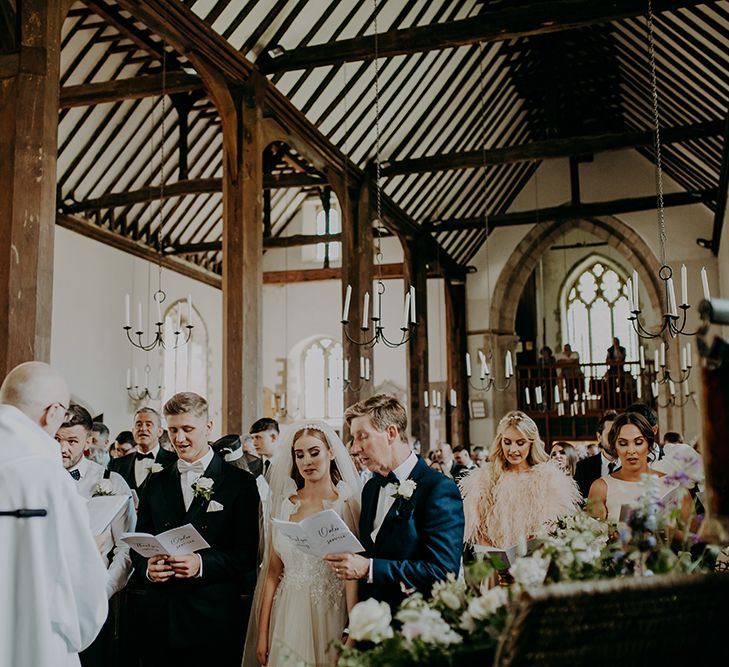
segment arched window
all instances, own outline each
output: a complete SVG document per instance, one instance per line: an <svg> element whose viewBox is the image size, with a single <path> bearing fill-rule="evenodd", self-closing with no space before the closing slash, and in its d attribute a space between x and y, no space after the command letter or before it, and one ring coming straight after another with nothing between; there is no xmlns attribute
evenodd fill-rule
<svg viewBox="0 0 729 667"><path fill-rule="evenodd" d="M187 332L186 327L188 323L187 304L186 300L180 300L170 306L165 314L164 329L164 336L167 347L163 351L164 382L163 403L175 393L183 391L193 391L205 397L209 397L208 384L208 336L207 329L197 310L193 306L192 313L192 335L187 344L174 348L175 330L182 330L179 338L182 342Z"/></svg>
<svg viewBox="0 0 729 667"><path fill-rule="evenodd" d="M629 311L627 276L619 266L606 258L594 255L581 262L568 277L564 284L561 301L564 338L579 355L581 363L605 363L607 350L612 344L613 337L618 337L626 350L626 360L637 360L637 338L628 319ZM605 372L606 367L595 368L595 376Z"/></svg>
<svg viewBox="0 0 729 667"><path fill-rule="evenodd" d="M343 412L342 353L342 345L330 338L322 337L310 344L303 352L302 394L304 401L304 418L335 419L341 419Z"/></svg>
<svg viewBox="0 0 729 667"><path fill-rule="evenodd" d="M323 261L325 258L325 249L328 245L328 256L330 260L335 261L339 259L341 254L341 242L330 242L328 243L316 243L316 261ZM341 232L341 224L338 210L331 206L329 218L329 234L336 234ZM323 209L318 212L316 220L316 234L320 236L327 234L326 225L326 215Z"/></svg>

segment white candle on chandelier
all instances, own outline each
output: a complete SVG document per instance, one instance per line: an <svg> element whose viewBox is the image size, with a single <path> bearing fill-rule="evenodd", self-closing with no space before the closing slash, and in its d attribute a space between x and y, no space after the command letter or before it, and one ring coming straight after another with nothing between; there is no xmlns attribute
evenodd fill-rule
<svg viewBox="0 0 729 667"><path fill-rule="evenodd" d="M644 347L640 346L639 350L640 366L641 369L645 369L645 360Z"/></svg>
<svg viewBox="0 0 729 667"><path fill-rule="evenodd" d="M125 326L131 328L130 319L130 295L127 293L125 296Z"/></svg>
<svg viewBox="0 0 729 667"><path fill-rule="evenodd" d="M561 396L560 392L559 387L556 383L554 389L554 393L555 403L559 404L560 402L561 404Z"/></svg>
<svg viewBox="0 0 729 667"><path fill-rule="evenodd" d="M628 278L627 283L627 294L629 306L629 310L631 313L635 310L633 303L633 295L632 280Z"/></svg>
<svg viewBox="0 0 729 667"><path fill-rule="evenodd" d="M373 291L372 298L372 320L376 322L380 322L382 318L381 309L382 311L382 294L379 290L379 285L377 290Z"/></svg>
<svg viewBox="0 0 729 667"><path fill-rule="evenodd" d="M158 294L155 297L157 316L156 324L161 324L162 322L161 305Z"/></svg>
<svg viewBox="0 0 729 667"><path fill-rule="evenodd" d="M505 376L507 379L513 376L513 367L511 351L507 351L505 358Z"/></svg>
<svg viewBox="0 0 729 667"><path fill-rule="evenodd" d="M432 390L432 403L433 407L438 407L438 397L436 389Z"/></svg>
<svg viewBox="0 0 729 667"><path fill-rule="evenodd" d="M436 394L437 402L437 408L441 408L442 406L442 393L439 391L438 390Z"/></svg>
<svg viewBox="0 0 729 667"><path fill-rule="evenodd" d="M465 356L466 364L466 376L470 378L472 374L470 353L466 352Z"/></svg>
<svg viewBox="0 0 729 667"><path fill-rule="evenodd" d="M669 386L669 390L672 397L676 395L676 389L675 384L672 379L671 381L670 378L668 382Z"/></svg>
<svg viewBox="0 0 729 667"><path fill-rule="evenodd" d="M651 387L653 398L657 398L658 396L658 383L654 381L654 382L651 383Z"/></svg>
<svg viewBox="0 0 729 667"><path fill-rule="evenodd" d="M527 406L530 405L530 394L529 387L525 387L525 401Z"/></svg>
<svg viewBox="0 0 729 667"><path fill-rule="evenodd" d="M634 270L632 276L633 298L633 306L635 311L639 311L639 283L638 274L636 270Z"/></svg>
<svg viewBox="0 0 729 667"><path fill-rule="evenodd" d="M137 331L142 333L143 329L143 315L142 304L140 300L138 303L137 322L138 326Z"/></svg>
<svg viewBox="0 0 729 667"><path fill-rule="evenodd" d="M425 408L429 408L429 394L427 390L426 389L423 393L423 403Z"/></svg>
<svg viewBox="0 0 729 667"><path fill-rule="evenodd" d="M343 364L343 380L348 382L349 378L349 362L348 358L345 358Z"/></svg>
<svg viewBox="0 0 729 667"><path fill-rule="evenodd" d="M348 283L345 295L345 299L342 313L342 317L341 322L348 322L348 316L351 302L352 288Z"/></svg>
<svg viewBox="0 0 729 667"><path fill-rule="evenodd" d="M666 346L665 342L662 342L660 348L660 366L665 368L666 364Z"/></svg>
<svg viewBox="0 0 729 667"><path fill-rule="evenodd" d="M365 380L369 381L370 379L370 373L371 369L370 364L371 363L369 358L365 358Z"/></svg>
<svg viewBox="0 0 729 667"><path fill-rule="evenodd" d="M187 323L188 327L191 327L193 323L193 318L192 313L193 315L192 306L192 298L190 294L188 294L187 299L187 309L188 321Z"/></svg>
<svg viewBox="0 0 729 667"><path fill-rule="evenodd" d="M684 395L688 398L690 395L690 388L688 380L684 383Z"/></svg>
<svg viewBox="0 0 729 667"><path fill-rule="evenodd" d="M708 278L707 273L705 267L702 267L700 274L701 278L703 291L703 295L705 300L710 300L711 298L708 282Z"/></svg>
<svg viewBox="0 0 729 667"><path fill-rule="evenodd" d="M681 370L685 372L687 369L687 349L685 346L681 351Z"/></svg>
<svg viewBox="0 0 729 667"><path fill-rule="evenodd" d="M417 321L416 302L416 298L415 287L411 285L410 288L410 294L411 298L410 302L411 310L411 323L416 325Z"/></svg>
<svg viewBox="0 0 729 667"><path fill-rule="evenodd" d="M654 355L654 369L655 373L658 373L660 368L659 361L659 352L656 348Z"/></svg>
<svg viewBox="0 0 729 667"><path fill-rule="evenodd" d="M636 394L638 399L642 399L642 383L639 378L639 380L636 384Z"/></svg>
<svg viewBox="0 0 729 667"><path fill-rule="evenodd" d="M363 311L361 327L362 330L366 330L369 329L369 303L370 297L369 292L365 292L363 304Z"/></svg>
<svg viewBox="0 0 729 667"><path fill-rule="evenodd" d="M451 407L457 407L457 394L455 389L451 389L450 392L450 403Z"/></svg>
<svg viewBox="0 0 729 667"><path fill-rule="evenodd" d="M537 405L539 405L543 403L542 389L540 385L535 388L535 398Z"/></svg>
<svg viewBox="0 0 729 667"><path fill-rule="evenodd" d="M365 378L365 359L364 357L360 357L360 378L363 379Z"/></svg>
<svg viewBox="0 0 729 667"><path fill-rule="evenodd" d="M681 293L682 305L688 305L688 283L686 266L682 263L681 270Z"/></svg>
<svg viewBox="0 0 729 667"><path fill-rule="evenodd" d="M687 359L687 367L690 369L692 366L692 348L690 343L686 343Z"/></svg>
<svg viewBox="0 0 729 667"><path fill-rule="evenodd" d="M409 291L405 297L405 301L403 317L403 321L401 329L407 332L410 313L410 309L411 295Z"/></svg>
<svg viewBox="0 0 729 667"><path fill-rule="evenodd" d="M667 278L668 305L667 303L668 310L668 314L677 317L678 315L677 310L676 297L672 278Z"/></svg>
<svg viewBox="0 0 729 667"><path fill-rule="evenodd" d="M126 385L127 389L131 388L131 369L127 367L126 376Z"/></svg>

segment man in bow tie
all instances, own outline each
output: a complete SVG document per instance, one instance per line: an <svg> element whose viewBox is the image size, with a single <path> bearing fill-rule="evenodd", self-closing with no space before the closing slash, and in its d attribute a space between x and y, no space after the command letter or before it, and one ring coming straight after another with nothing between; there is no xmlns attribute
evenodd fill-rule
<svg viewBox="0 0 729 667"><path fill-rule="evenodd" d="M133 435L137 450L134 452L110 461L109 470L119 473L131 488L140 492L150 474L159 467L165 468L176 460L176 455L163 449L158 443L163 431L159 414L152 407L143 407L135 413L134 418Z"/></svg>
<svg viewBox="0 0 729 667"><path fill-rule="evenodd" d="M359 533L366 554L335 554L325 558L339 578L360 580L360 599L374 598L396 606L405 597L401 588L415 589L427 596L436 581L446 580L448 573L458 574L463 544L464 524L463 504L458 488L452 480L429 468L423 460L412 451L404 436L407 429L407 414L401 403L393 396L377 394L348 408L344 415L352 436L351 454L359 459L375 475L363 487Z"/></svg>
<svg viewBox="0 0 729 667"><path fill-rule="evenodd" d="M224 464L207 443L213 423L209 420L207 400L195 393L183 392L173 396L163 407L170 439L179 458L177 463L150 477L140 498L137 531L155 534L188 524L194 526L211 547L183 556L161 555L147 559L134 552L135 575L147 583L147 591L143 601L139 627L156 628L155 633L145 638L147 644L142 655L142 664L156 666L206 664L213 662L221 667L239 667L242 655L245 623L245 613L241 594L246 593L245 584L253 580L258 546L258 492L253 476L243 470Z"/></svg>

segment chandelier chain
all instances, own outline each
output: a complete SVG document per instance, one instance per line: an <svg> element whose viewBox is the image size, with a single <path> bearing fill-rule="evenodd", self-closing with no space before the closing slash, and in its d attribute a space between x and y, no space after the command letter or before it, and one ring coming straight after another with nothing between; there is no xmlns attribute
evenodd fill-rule
<svg viewBox="0 0 729 667"><path fill-rule="evenodd" d="M666 243L667 239L665 223L663 183L660 125L659 118L658 95L654 34L654 20L652 0L648 0L647 29L650 63L650 75L652 98L652 106L655 135L654 141L655 145L656 175L659 233L661 264L666 266Z"/></svg>

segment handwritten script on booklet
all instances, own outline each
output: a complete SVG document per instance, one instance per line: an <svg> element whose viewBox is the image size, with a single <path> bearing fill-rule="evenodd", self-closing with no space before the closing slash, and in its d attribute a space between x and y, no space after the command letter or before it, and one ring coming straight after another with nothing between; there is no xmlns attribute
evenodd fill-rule
<svg viewBox="0 0 729 667"><path fill-rule="evenodd" d="M289 522L276 519L272 519L274 527L304 553L320 557L336 553L357 553L365 550L359 541L339 515L332 509L328 509L305 518L300 522Z"/></svg>
<svg viewBox="0 0 729 667"><path fill-rule="evenodd" d="M191 523L162 533L156 536L145 533L126 533L122 535L121 539L142 556L147 558L157 555L188 555L210 546Z"/></svg>

